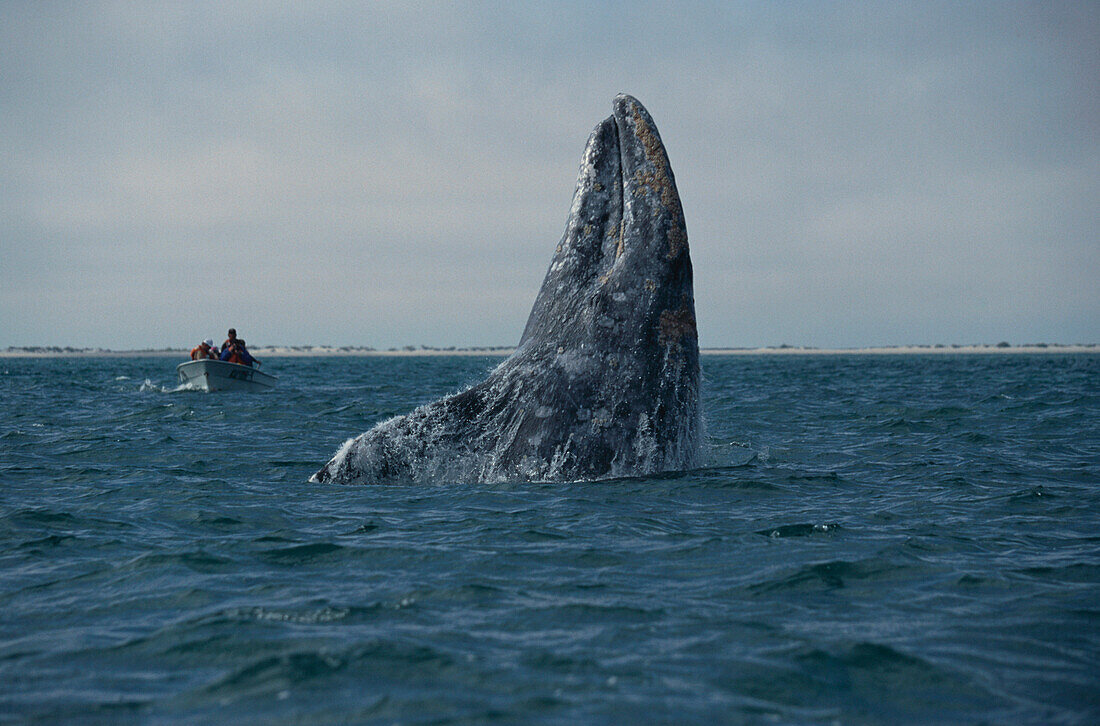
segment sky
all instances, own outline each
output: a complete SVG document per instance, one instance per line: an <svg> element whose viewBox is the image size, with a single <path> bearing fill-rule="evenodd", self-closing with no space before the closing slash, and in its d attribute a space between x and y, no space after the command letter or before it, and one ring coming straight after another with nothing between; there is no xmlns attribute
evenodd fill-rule
<svg viewBox="0 0 1100 726"><path fill-rule="evenodd" d="M251 345L480 346L516 343L565 224L585 140L621 91L634 95L650 110L665 143L683 202L692 258L700 343L703 347L790 345L833 347L950 343L1100 342L1100 4L1094 2L650 3L538 3L0 2L0 347L50 345L123 349L188 347L233 325Z"/></svg>

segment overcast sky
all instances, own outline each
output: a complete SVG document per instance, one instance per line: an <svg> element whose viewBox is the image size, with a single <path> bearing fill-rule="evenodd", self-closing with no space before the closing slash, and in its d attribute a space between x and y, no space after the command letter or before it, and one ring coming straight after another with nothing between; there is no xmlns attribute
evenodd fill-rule
<svg viewBox="0 0 1100 726"><path fill-rule="evenodd" d="M1100 3L603 3L588 1L523 4L154 2L116 3L0 2L0 346L188 347L233 325L253 344L418 345L508 345L516 343L564 226L585 141L621 91L647 105L664 139L683 201L691 248L701 346L855 346L921 343L1100 342Z"/></svg>

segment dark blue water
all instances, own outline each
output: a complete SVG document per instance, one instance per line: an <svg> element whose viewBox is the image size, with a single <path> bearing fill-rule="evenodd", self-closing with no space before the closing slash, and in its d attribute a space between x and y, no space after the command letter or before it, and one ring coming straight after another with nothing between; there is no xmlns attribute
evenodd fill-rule
<svg viewBox="0 0 1100 726"><path fill-rule="evenodd" d="M0 722L87 723L819 723L1100 723L1100 355L828 356L704 357L705 400L714 466L689 473L594 483L339 487L306 483L342 441L378 421L482 378L493 358L275 359L264 361L281 380L277 391L259 395L174 392L174 361L163 359L0 359Z"/></svg>

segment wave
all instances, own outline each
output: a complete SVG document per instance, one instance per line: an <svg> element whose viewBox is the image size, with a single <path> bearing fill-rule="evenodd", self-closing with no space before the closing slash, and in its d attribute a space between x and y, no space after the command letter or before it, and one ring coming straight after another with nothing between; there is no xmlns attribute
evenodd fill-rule
<svg viewBox="0 0 1100 726"><path fill-rule="evenodd" d="M835 523L824 523L820 524L806 523L799 523L766 528L755 533L772 538L804 537L832 533L839 529L839 525Z"/></svg>

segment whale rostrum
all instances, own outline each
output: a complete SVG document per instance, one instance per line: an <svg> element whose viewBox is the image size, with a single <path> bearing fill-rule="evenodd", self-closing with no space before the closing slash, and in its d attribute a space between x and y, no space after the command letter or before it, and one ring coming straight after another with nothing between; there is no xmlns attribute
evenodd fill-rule
<svg viewBox="0 0 1100 726"><path fill-rule="evenodd" d="M619 94L613 102L613 115L597 125L586 145L564 235L558 245L516 350L483 381L464 391L427 404L348 440L311 481L345 483L432 481L480 482L528 480L549 481L593 480L697 467L702 436L699 397L700 371L691 266L684 215L664 145L647 110L633 97Z"/></svg>

